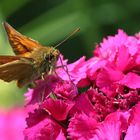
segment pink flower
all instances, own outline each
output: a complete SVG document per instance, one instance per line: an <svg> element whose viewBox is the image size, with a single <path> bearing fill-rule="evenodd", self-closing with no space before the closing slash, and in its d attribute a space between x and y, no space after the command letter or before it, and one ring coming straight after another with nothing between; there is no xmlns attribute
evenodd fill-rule
<svg viewBox="0 0 140 140"><path fill-rule="evenodd" d="M37 81L37 83L36 87L32 89L28 89L28 91L29 92L25 93L25 97L27 105L34 104L35 104L42 101L46 98L52 93L56 94L56 96L71 100L72 99L77 95L78 91L76 86L70 81L65 81L61 79L61 78L57 76L50 75L45 77L45 80L41 80Z"/></svg>
<svg viewBox="0 0 140 140"><path fill-rule="evenodd" d="M70 80L76 85L79 85L77 86L82 87L89 84L86 73L86 68L82 67L86 64L85 59L85 57L83 57L81 58L75 62L71 64L68 64L68 65L64 62L65 64L66 65L62 64L65 65L61 67L63 68L58 68L56 72L57 72L57 73L62 79L67 81ZM66 60L62 60L62 62L65 61ZM61 63L60 65L62 65Z"/></svg>
<svg viewBox="0 0 140 140"><path fill-rule="evenodd" d="M130 123L130 124L127 131L125 138L125 140L133 140L131 139L139 140L140 136L139 132L140 130L140 116L139 118L140 112L139 113L140 107L140 103L139 103L133 108L132 109L130 113L131 115L129 119Z"/></svg>
<svg viewBox="0 0 140 140"><path fill-rule="evenodd" d="M93 82L94 81L95 81L99 71L101 69L105 66L106 66L107 61L106 63L106 61L101 59L98 57L94 57L90 58L88 61L87 59L86 65L82 66L87 68L86 74L87 72L88 79L91 79L89 80Z"/></svg>
<svg viewBox="0 0 140 140"><path fill-rule="evenodd" d="M31 104L35 104L42 101L44 99L51 94L54 89L56 85L61 79L59 77L51 75L47 75L45 78L45 80L40 80L36 81L36 87L32 89L29 89L27 93L25 93L25 96L27 105Z"/></svg>
<svg viewBox="0 0 140 140"><path fill-rule="evenodd" d="M113 36L108 37L108 39L104 39L102 44L101 42L100 44L95 51L96 56L91 59L94 61L91 61L87 64L88 66L87 72L89 79L93 80L97 83L95 83L100 90L108 96L112 97L117 95L118 94L117 90L123 86L128 86L133 89L138 88L139 88L140 78L138 74L140 63L140 52L139 54L140 46L139 39L134 36L129 36L121 30L118 30L118 34L113 37ZM130 73L134 73L133 75ZM134 80L130 80L130 78L132 79Z"/></svg>
<svg viewBox="0 0 140 140"><path fill-rule="evenodd" d="M77 96L78 92L78 90L76 86L71 82L69 81L64 81L63 80L59 81L56 85L55 90L54 88L54 93L59 97L66 99L72 99Z"/></svg>
<svg viewBox="0 0 140 140"><path fill-rule="evenodd" d="M129 36L122 30L118 30L118 34L114 36L110 36L97 46L93 54L95 55L86 61L84 56L72 64L67 64L67 60L64 60L62 55L58 61L56 71L57 75L47 75L44 80L37 81L37 86L27 92L26 96L28 112L29 115L27 119L27 127L24 132L25 136L28 140L58 139L95 140L130 140L134 139L139 140L140 123L140 96L139 92L140 86L140 40L139 35L133 36Z"/></svg>
<svg viewBox="0 0 140 140"><path fill-rule="evenodd" d="M117 123L115 122L112 122L108 123L102 123L98 128L96 131L96 134L92 139L96 138L98 140L108 139L109 140L120 140L121 136L121 125L118 121Z"/></svg>
<svg viewBox="0 0 140 140"><path fill-rule="evenodd" d="M94 117L93 116L95 115L95 111L91 102L87 95L88 94L83 94L79 95L76 99L75 97L75 103L70 112L70 113L72 116L76 113L81 114L81 113L85 113L86 115Z"/></svg>
<svg viewBox="0 0 140 140"><path fill-rule="evenodd" d="M56 139L57 140L66 140L66 137L65 137L63 132L61 130L59 134Z"/></svg>
<svg viewBox="0 0 140 140"><path fill-rule="evenodd" d="M12 109L9 111L2 111L1 109L0 114L0 140L24 140L23 130L25 129L26 125L25 118L26 114L25 114L23 109L22 109L14 108L16 109Z"/></svg>
<svg viewBox="0 0 140 140"><path fill-rule="evenodd" d="M111 67L107 67L107 66L103 68L102 67L102 71L101 69L100 72L97 76L96 83L97 85L103 93L104 93L108 96L110 97L110 96L112 97L113 95L113 97L117 95L117 89L119 88L119 84L117 82L123 78L123 73L115 68Z"/></svg>
<svg viewBox="0 0 140 140"><path fill-rule="evenodd" d="M68 130L67 130L69 134L71 139L79 139L84 140L92 138L94 136L97 125L97 121L94 118L90 117L83 113L79 114L75 114L74 117L71 118Z"/></svg>
<svg viewBox="0 0 140 140"><path fill-rule="evenodd" d="M129 73L125 75L123 79L122 80L121 79L119 83L128 87L134 89L140 88L140 76L137 74L129 72Z"/></svg>
<svg viewBox="0 0 140 140"><path fill-rule="evenodd" d="M140 124L135 124L137 125L130 125L127 132L124 140L134 140L132 139L136 140L139 140L140 136L139 131L140 133Z"/></svg>
<svg viewBox="0 0 140 140"><path fill-rule="evenodd" d="M31 140L44 140L55 139L61 136L59 136L61 131L64 131L64 128L60 125L54 120L43 110L35 110L35 112L29 114L29 118L27 118L27 122L28 126L25 130L24 132L25 136L26 139Z"/></svg>
<svg viewBox="0 0 140 140"><path fill-rule="evenodd" d="M56 139L57 140L66 140L66 137L65 137L63 132L61 130L59 134Z"/></svg>
<svg viewBox="0 0 140 140"><path fill-rule="evenodd" d="M73 103L69 102L65 102L62 100L48 99L42 104L42 108L47 111L49 111L47 112L57 120L60 121L62 121L66 119L68 114L70 110L73 106Z"/></svg>

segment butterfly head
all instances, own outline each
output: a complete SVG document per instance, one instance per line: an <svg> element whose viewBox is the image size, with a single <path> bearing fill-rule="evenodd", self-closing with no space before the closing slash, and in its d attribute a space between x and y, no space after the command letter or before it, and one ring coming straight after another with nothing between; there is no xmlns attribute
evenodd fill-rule
<svg viewBox="0 0 140 140"><path fill-rule="evenodd" d="M60 54L59 50L55 49L54 47L50 47L48 51L46 52L44 56L44 60L50 64L55 63L56 63L56 62L58 59Z"/></svg>

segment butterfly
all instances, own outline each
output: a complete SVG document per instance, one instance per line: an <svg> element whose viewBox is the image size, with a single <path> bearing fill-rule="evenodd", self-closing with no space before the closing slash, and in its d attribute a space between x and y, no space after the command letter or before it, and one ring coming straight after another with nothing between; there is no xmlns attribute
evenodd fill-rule
<svg viewBox="0 0 140 140"><path fill-rule="evenodd" d="M4 22L4 26L7 33L8 39L11 46L15 54L15 56L0 56L0 79L5 81L8 82L15 80L17 81L17 86L21 88L22 87L38 79L45 73L49 73L50 70L52 70L52 72L55 68L55 66L60 54L59 50L54 47L47 47L43 46L36 41L23 35L17 31L11 26L8 23Z"/></svg>
<svg viewBox="0 0 140 140"><path fill-rule="evenodd" d="M75 30L67 37L61 42L55 46L48 46L46 47L42 45L38 42L34 40L23 35L17 31L10 25L7 22L3 22L5 23L3 24L7 33L8 39L11 46L15 54L15 56L0 56L0 79L5 81L8 82L15 80L17 81L17 85L20 89L21 88L26 85L27 85L32 82L33 82L38 79L43 77L44 74L49 74L49 73L54 71L56 66L56 63L60 55L60 53L58 49L55 49L59 46L76 33L81 29L79 28L78 28Z"/></svg>

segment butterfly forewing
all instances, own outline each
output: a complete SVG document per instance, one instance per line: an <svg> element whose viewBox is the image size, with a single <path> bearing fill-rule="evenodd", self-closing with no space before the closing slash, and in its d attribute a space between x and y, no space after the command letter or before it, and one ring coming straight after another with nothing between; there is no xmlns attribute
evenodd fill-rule
<svg viewBox="0 0 140 140"><path fill-rule="evenodd" d="M17 60L20 60L20 57L18 56L0 56L0 65L10 62Z"/></svg>
<svg viewBox="0 0 140 140"><path fill-rule="evenodd" d="M26 37L26 36L23 35L18 32L12 27L8 24L9 23L4 22L4 26L8 36L9 41L12 47L14 52L15 52L16 55L20 55L24 54L23 55L27 53L27 52L31 52L32 51L36 48L37 48L41 46L38 42Z"/></svg>

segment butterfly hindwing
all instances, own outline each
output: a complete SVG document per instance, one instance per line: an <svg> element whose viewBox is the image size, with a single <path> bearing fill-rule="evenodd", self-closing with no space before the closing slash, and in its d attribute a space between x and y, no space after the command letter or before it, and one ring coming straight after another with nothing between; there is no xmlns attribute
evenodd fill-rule
<svg viewBox="0 0 140 140"><path fill-rule="evenodd" d="M20 87L24 86L24 84L30 82L31 78L32 78L33 74L35 71L34 67L31 62L30 59L26 58L22 58L19 60L15 60L11 62L0 65L0 79L5 80L3 81L9 82L14 80L23 81L27 81L22 85L17 85Z"/></svg>

